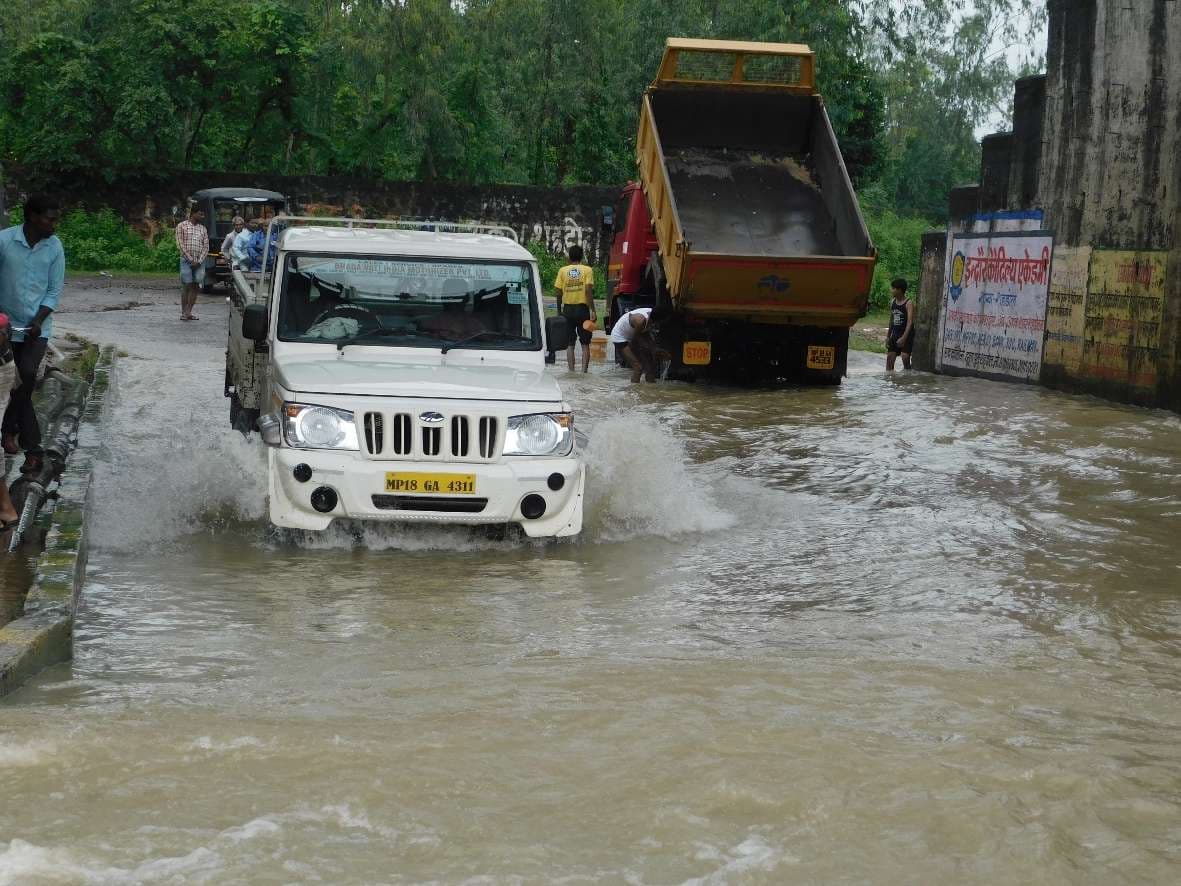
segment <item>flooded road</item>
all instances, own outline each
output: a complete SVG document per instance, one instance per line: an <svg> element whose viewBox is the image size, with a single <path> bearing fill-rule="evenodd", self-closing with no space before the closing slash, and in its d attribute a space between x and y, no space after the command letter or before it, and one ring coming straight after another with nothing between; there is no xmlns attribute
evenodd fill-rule
<svg viewBox="0 0 1181 886"><path fill-rule="evenodd" d="M89 576L72 665L52 670L0 705L0 883L838 883L1173 883L1181 862L1181 422L1177 417L1029 388L914 374L886 377L876 355L857 355L841 388L757 392L676 384L629 388L624 373L601 363L587 377L558 373L590 439L592 498L582 539L564 543L499 542L443 529L342 531L320 539L272 535L264 525L260 450L223 428L224 308L201 304L201 323L178 323L170 303L115 312L62 314L58 327L121 346L103 475L97 478Z"/></svg>

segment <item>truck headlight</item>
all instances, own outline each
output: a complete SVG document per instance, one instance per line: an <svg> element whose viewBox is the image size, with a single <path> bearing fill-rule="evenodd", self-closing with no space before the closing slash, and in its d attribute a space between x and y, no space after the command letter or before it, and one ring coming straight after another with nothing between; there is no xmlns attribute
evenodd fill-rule
<svg viewBox="0 0 1181 886"><path fill-rule="evenodd" d="M294 403L285 403L283 413L284 436L289 446L299 448L350 450L358 450L358 439L353 412L322 406Z"/></svg>
<svg viewBox="0 0 1181 886"><path fill-rule="evenodd" d="M545 456L550 455L566 455L571 452L574 438L573 416L569 413L514 415L508 419L504 450L505 455Z"/></svg>

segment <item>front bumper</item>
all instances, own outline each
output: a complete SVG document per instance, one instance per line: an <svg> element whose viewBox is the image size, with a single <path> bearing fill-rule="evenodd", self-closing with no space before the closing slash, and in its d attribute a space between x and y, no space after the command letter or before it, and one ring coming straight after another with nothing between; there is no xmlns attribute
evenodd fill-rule
<svg viewBox="0 0 1181 886"><path fill-rule="evenodd" d="M518 523L529 537L551 537L577 535L581 530L586 468L578 458L521 458L490 464L420 461L370 461L356 453L293 449L279 446L268 450L271 523L280 527L323 531L336 519L389 522L471 525ZM385 492L385 473L390 471L407 472L475 474L476 495L439 496L434 500L469 504L475 499L487 499L480 512L388 509L391 496ZM330 513L320 513L311 505L312 493L321 487L330 487L338 497L338 504ZM544 515L531 520L522 513L521 504L527 495L540 495L546 502ZM295 478L296 465L308 465L312 477L304 483ZM554 472L563 475L564 485L557 491L550 489L547 481Z"/></svg>

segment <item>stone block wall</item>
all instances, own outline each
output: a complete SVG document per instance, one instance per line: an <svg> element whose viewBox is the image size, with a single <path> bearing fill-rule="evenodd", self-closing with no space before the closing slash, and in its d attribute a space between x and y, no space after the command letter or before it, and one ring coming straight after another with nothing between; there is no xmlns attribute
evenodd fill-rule
<svg viewBox="0 0 1181 886"><path fill-rule="evenodd" d="M592 263L605 263L611 234L602 229L603 209L614 204L622 188L588 186L561 188L508 185L462 185L438 183L373 181L346 176L293 176L224 172L180 172L164 177L129 177L110 182L94 179L36 183L37 187L52 189L68 206L111 207L148 237L165 225L174 225L184 214L189 194L208 187L259 187L287 194L296 213L501 224L513 228L522 242L540 241L557 255L575 244L582 245ZM32 182L31 174L9 168L7 180L9 204L19 203L24 182Z"/></svg>
<svg viewBox="0 0 1181 886"><path fill-rule="evenodd" d="M1053 255L1048 281L1040 383L1068 390L1092 393L1119 401L1181 409L1181 0L1050 0L1046 75L1021 79L1016 83L1013 130L984 139L980 185L952 190L949 198L951 221L945 235L945 247L957 235L1039 230L1053 237ZM924 241L922 288L935 294L934 310L946 312L949 261L935 266L933 246ZM937 340L927 345L920 337L917 350L931 355L930 367L939 370L943 325L936 322L925 327Z"/></svg>

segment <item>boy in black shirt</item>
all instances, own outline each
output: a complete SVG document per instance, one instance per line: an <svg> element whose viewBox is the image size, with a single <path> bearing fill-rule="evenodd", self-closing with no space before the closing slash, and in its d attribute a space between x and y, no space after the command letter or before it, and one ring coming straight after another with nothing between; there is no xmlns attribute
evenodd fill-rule
<svg viewBox="0 0 1181 886"><path fill-rule="evenodd" d="M886 337L887 356L886 371L894 371L896 357L901 353L904 369L910 369L914 335L914 303L907 298L908 285L906 280L897 277L891 284L893 299L890 305L890 325Z"/></svg>

